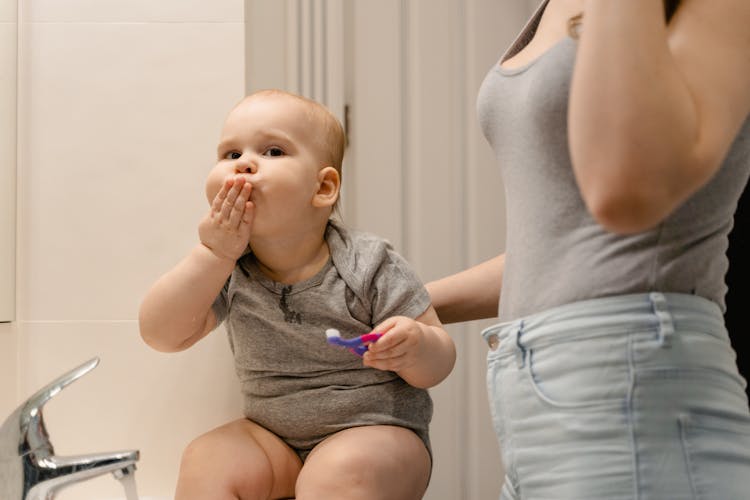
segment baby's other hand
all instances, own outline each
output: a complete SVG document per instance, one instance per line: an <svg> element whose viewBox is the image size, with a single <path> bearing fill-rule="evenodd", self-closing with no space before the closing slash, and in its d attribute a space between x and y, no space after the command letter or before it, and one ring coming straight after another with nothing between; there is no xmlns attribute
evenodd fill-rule
<svg viewBox="0 0 750 500"><path fill-rule="evenodd" d="M417 363L424 347L425 331L426 326L410 318L401 316L396 316L383 321L374 331L384 334L375 343L369 344L369 349L363 356L363 361L365 365L373 368L398 372L411 367Z"/></svg>
<svg viewBox="0 0 750 500"><path fill-rule="evenodd" d="M236 261L248 247L254 212L254 204L249 200L252 189L252 185L243 177L239 176L226 180L212 202L209 212L202 220L199 225L199 235L201 243L211 250L217 257Z"/></svg>

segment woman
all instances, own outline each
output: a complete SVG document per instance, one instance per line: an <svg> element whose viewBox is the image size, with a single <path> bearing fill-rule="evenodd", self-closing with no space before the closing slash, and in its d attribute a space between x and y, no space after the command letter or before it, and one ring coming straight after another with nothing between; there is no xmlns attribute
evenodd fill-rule
<svg viewBox="0 0 750 500"><path fill-rule="evenodd" d="M499 314L501 323L482 332L489 345L487 376L490 404L506 470L502 499L746 498L750 487L750 417L747 399L723 321L727 239L737 201L750 174L750 19L750 3L745 0L689 0L660 2L653 0L544 0L512 46L487 75L478 96L479 120L502 168L507 202L507 253L427 286L442 323L493 317Z"/></svg>

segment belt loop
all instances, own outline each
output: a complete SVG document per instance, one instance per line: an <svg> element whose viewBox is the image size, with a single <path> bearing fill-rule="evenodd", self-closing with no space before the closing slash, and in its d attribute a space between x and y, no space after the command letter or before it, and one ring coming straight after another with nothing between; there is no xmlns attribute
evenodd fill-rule
<svg viewBox="0 0 750 500"><path fill-rule="evenodd" d="M671 313L670 313L665 295L659 292L651 292L649 296L653 309L654 313L657 317L659 324L658 338L659 344L663 347L670 347L670 341L671 337L674 332L674 325Z"/></svg>
<svg viewBox="0 0 750 500"><path fill-rule="evenodd" d="M519 369L525 367L526 355L526 351L525 347L521 344L521 336L523 333L523 329L524 325L522 320L519 325L515 333L517 350L516 353L516 364Z"/></svg>

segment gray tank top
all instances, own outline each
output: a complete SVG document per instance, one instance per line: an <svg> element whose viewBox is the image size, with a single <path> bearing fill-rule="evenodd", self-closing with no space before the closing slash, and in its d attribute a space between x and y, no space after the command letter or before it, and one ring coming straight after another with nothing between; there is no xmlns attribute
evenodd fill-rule
<svg viewBox="0 0 750 500"><path fill-rule="evenodd" d="M499 309L500 320L508 321L566 303L611 295L656 291L694 294L710 299L725 309L728 234L733 226L733 213L750 173L750 119L745 121L721 167L711 180L655 228L635 235L617 235L603 229L587 211L575 181L568 147L567 120L568 98L577 45L576 40L565 38L527 65L509 70L494 64L479 89L477 105L480 125L495 153L502 172L506 199L507 224L506 259ZM544 0L500 62L518 53L533 37L546 4Z"/></svg>

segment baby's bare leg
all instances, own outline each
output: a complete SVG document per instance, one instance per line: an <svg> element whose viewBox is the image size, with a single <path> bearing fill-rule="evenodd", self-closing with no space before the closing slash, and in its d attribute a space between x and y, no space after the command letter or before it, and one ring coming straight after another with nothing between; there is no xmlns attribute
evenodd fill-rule
<svg viewBox="0 0 750 500"><path fill-rule="evenodd" d="M267 500L294 496L294 485L302 464L297 454L275 435L264 428L246 419L241 419L221 426L199 437L190 443L183 454L175 496L175 500Z"/></svg>
<svg viewBox="0 0 750 500"><path fill-rule="evenodd" d="M422 498L427 487L431 465L429 454L422 440L411 430L394 426L363 426L340 431L316 446L308 457L297 480L297 500L417 500Z"/></svg>

